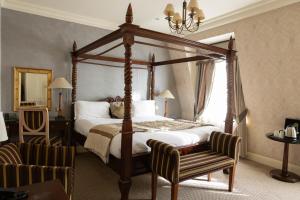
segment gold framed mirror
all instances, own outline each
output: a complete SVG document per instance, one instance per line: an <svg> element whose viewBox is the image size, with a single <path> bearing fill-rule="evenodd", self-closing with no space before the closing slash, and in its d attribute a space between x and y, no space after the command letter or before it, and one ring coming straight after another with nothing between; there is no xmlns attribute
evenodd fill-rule
<svg viewBox="0 0 300 200"><path fill-rule="evenodd" d="M52 70L50 69L24 68L26 67L14 67L14 84L13 82L14 87L13 110L17 112L20 107L27 106L46 106L50 111L52 102L51 89L47 86L49 86L52 80Z"/></svg>

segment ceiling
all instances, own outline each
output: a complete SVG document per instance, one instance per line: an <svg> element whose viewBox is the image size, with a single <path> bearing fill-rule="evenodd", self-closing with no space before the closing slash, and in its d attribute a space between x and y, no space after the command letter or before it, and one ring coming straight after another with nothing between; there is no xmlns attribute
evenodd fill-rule
<svg viewBox="0 0 300 200"><path fill-rule="evenodd" d="M163 12L164 8L167 3L172 3L177 11L181 13L182 5L183 0L105 0L25 0L2 0L2 6L6 8L22 11L49 17L90 25L112 30L116 29L120 24L124 23L126 10L129 3L132 3L134 23L142 27L169 33L167 22L164 18ZM202 26L224 19L229 16L240 15L244 12L249 12L250 8L254 11L263 6L270 7L270 4L277 4L284 5L296 1L294 0L229 0L224 1L216 0L198 0L200 7L204 10L206 17L206 21Z"/></svg>

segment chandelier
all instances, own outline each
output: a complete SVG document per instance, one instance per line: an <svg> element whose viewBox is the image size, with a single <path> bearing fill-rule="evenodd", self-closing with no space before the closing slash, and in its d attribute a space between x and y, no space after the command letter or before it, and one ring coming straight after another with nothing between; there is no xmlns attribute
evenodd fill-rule
<svg viewBox="0 0 300 200"><path fill-rule="evenodd" d="M183 4L182 17L179 13L174 11L174 6L171 4L167 4L166 9L165 7L164 13L167 17L164 19L168 20L169 25L171 32L176 32L174 33L180 34L184 31L194 32L198 30L200 25L205 18L204 14L202 9L199 8L197 0L190 0L188 4L188 6L186 0L184 0Z"/></svg>

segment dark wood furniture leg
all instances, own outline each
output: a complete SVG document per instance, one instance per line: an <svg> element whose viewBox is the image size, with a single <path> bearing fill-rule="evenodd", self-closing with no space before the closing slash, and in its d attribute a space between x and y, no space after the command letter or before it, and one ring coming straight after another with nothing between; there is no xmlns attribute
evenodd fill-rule
<svg viewBox="0 0 300 200"><path fill-rule="evenodd" d="M210 172L207 176L208 178L208 182L212 181L211 180L211 174Z"/></svg>
<svg viewBox="0 0 300 200"><path fill-rule="evenodd" d="M229 186L228 191L231 192L233 191L234 181L235 176L236 166L235 165L229 169Z"/></svg>
<svg viewBox="0 0 300 200"><path fill-rule="evenodd" d="M178 189L179 183L172 183L171 190L171 200L177 200L178 196Z"/></svg>
<svg viewBox="0 0 300 200"><path fill-rule="evenodd" d="M289 143L284 143L284 150L283 157L282 170L276 169L270 171L270 175L275 179L282 181L291 183L295 183L299 181L300 180L299 176L293 173L289 172L288 171L288 166L289 148Z"/></svg>
<svg viewBox="0 0 300 200"><path fill-rule="evenodd" d="M152 184L151 182L152 188L152 198L150 199L155 200L156 200L157 192L157 183L158 175L153 172L152 173Z"/></svg>

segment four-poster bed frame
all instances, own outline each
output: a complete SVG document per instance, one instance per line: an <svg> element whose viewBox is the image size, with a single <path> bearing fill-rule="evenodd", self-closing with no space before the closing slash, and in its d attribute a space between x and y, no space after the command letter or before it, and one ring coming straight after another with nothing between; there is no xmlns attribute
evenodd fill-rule
<svg viewBox="0 0 300 200"><path fill-rule="evenodd" d="M131 182L131 178L132 174L138 174L131 171L136 159L146 159L145 154L138 157L132 155L132 138L133 132L131 114L132 92L132 69L143 69L148 70L150 81L148 93L149 99L154 99L155 73L155 67L158 66L194 61L201 61L201 60L226 58L227 62L228 84L227 82L228 94L228 109L225 124L225 131L231 134L232 130L233 115L231 111L233 106L233 60L235 56L235 52L232 45L232 39L230 40L228 49L226 49L204 44L167 34L157 32L141 28L139 26L132 24L133 18L131 5L129 4L126 15L126 23L122 24L119 29L77 50L76 42L74 42L72 54L72 84L73 88L72 93L72 119L74 119L74 103L76 102L77 80L77 64L82 63L105 66L112 67L123 67L119 66L88 61L86 60L103 61L124 64L124 79L125 86L124 91L124 106L125 108L122 129L121 152L121 158L118 163L115 159L109 162L112 163L116 162L119 166L118 172L120 173L119 186L121 194L121 199L128 199ZM156 62L153 54L150 61L136 60L132 58L132 47L134 43L144 45L176 51L184 52L197 55L184 58ZM185 47L189 47L195 51L182 49L139 41L135 41L135 36L145 38L151 39L176 45L180 45ZM122 45L125 47L125 58L119 58L102 55ZM98 54L89 54L87 53L112 42L122 38L122 42L117 44L110 48ZM199 50L203 50L207 53L199 53ZM138 65L143 67L132 66L132 64ZM193 148L188 146L185 150ZM112 102L114 99L110 99Z"/></svg>

